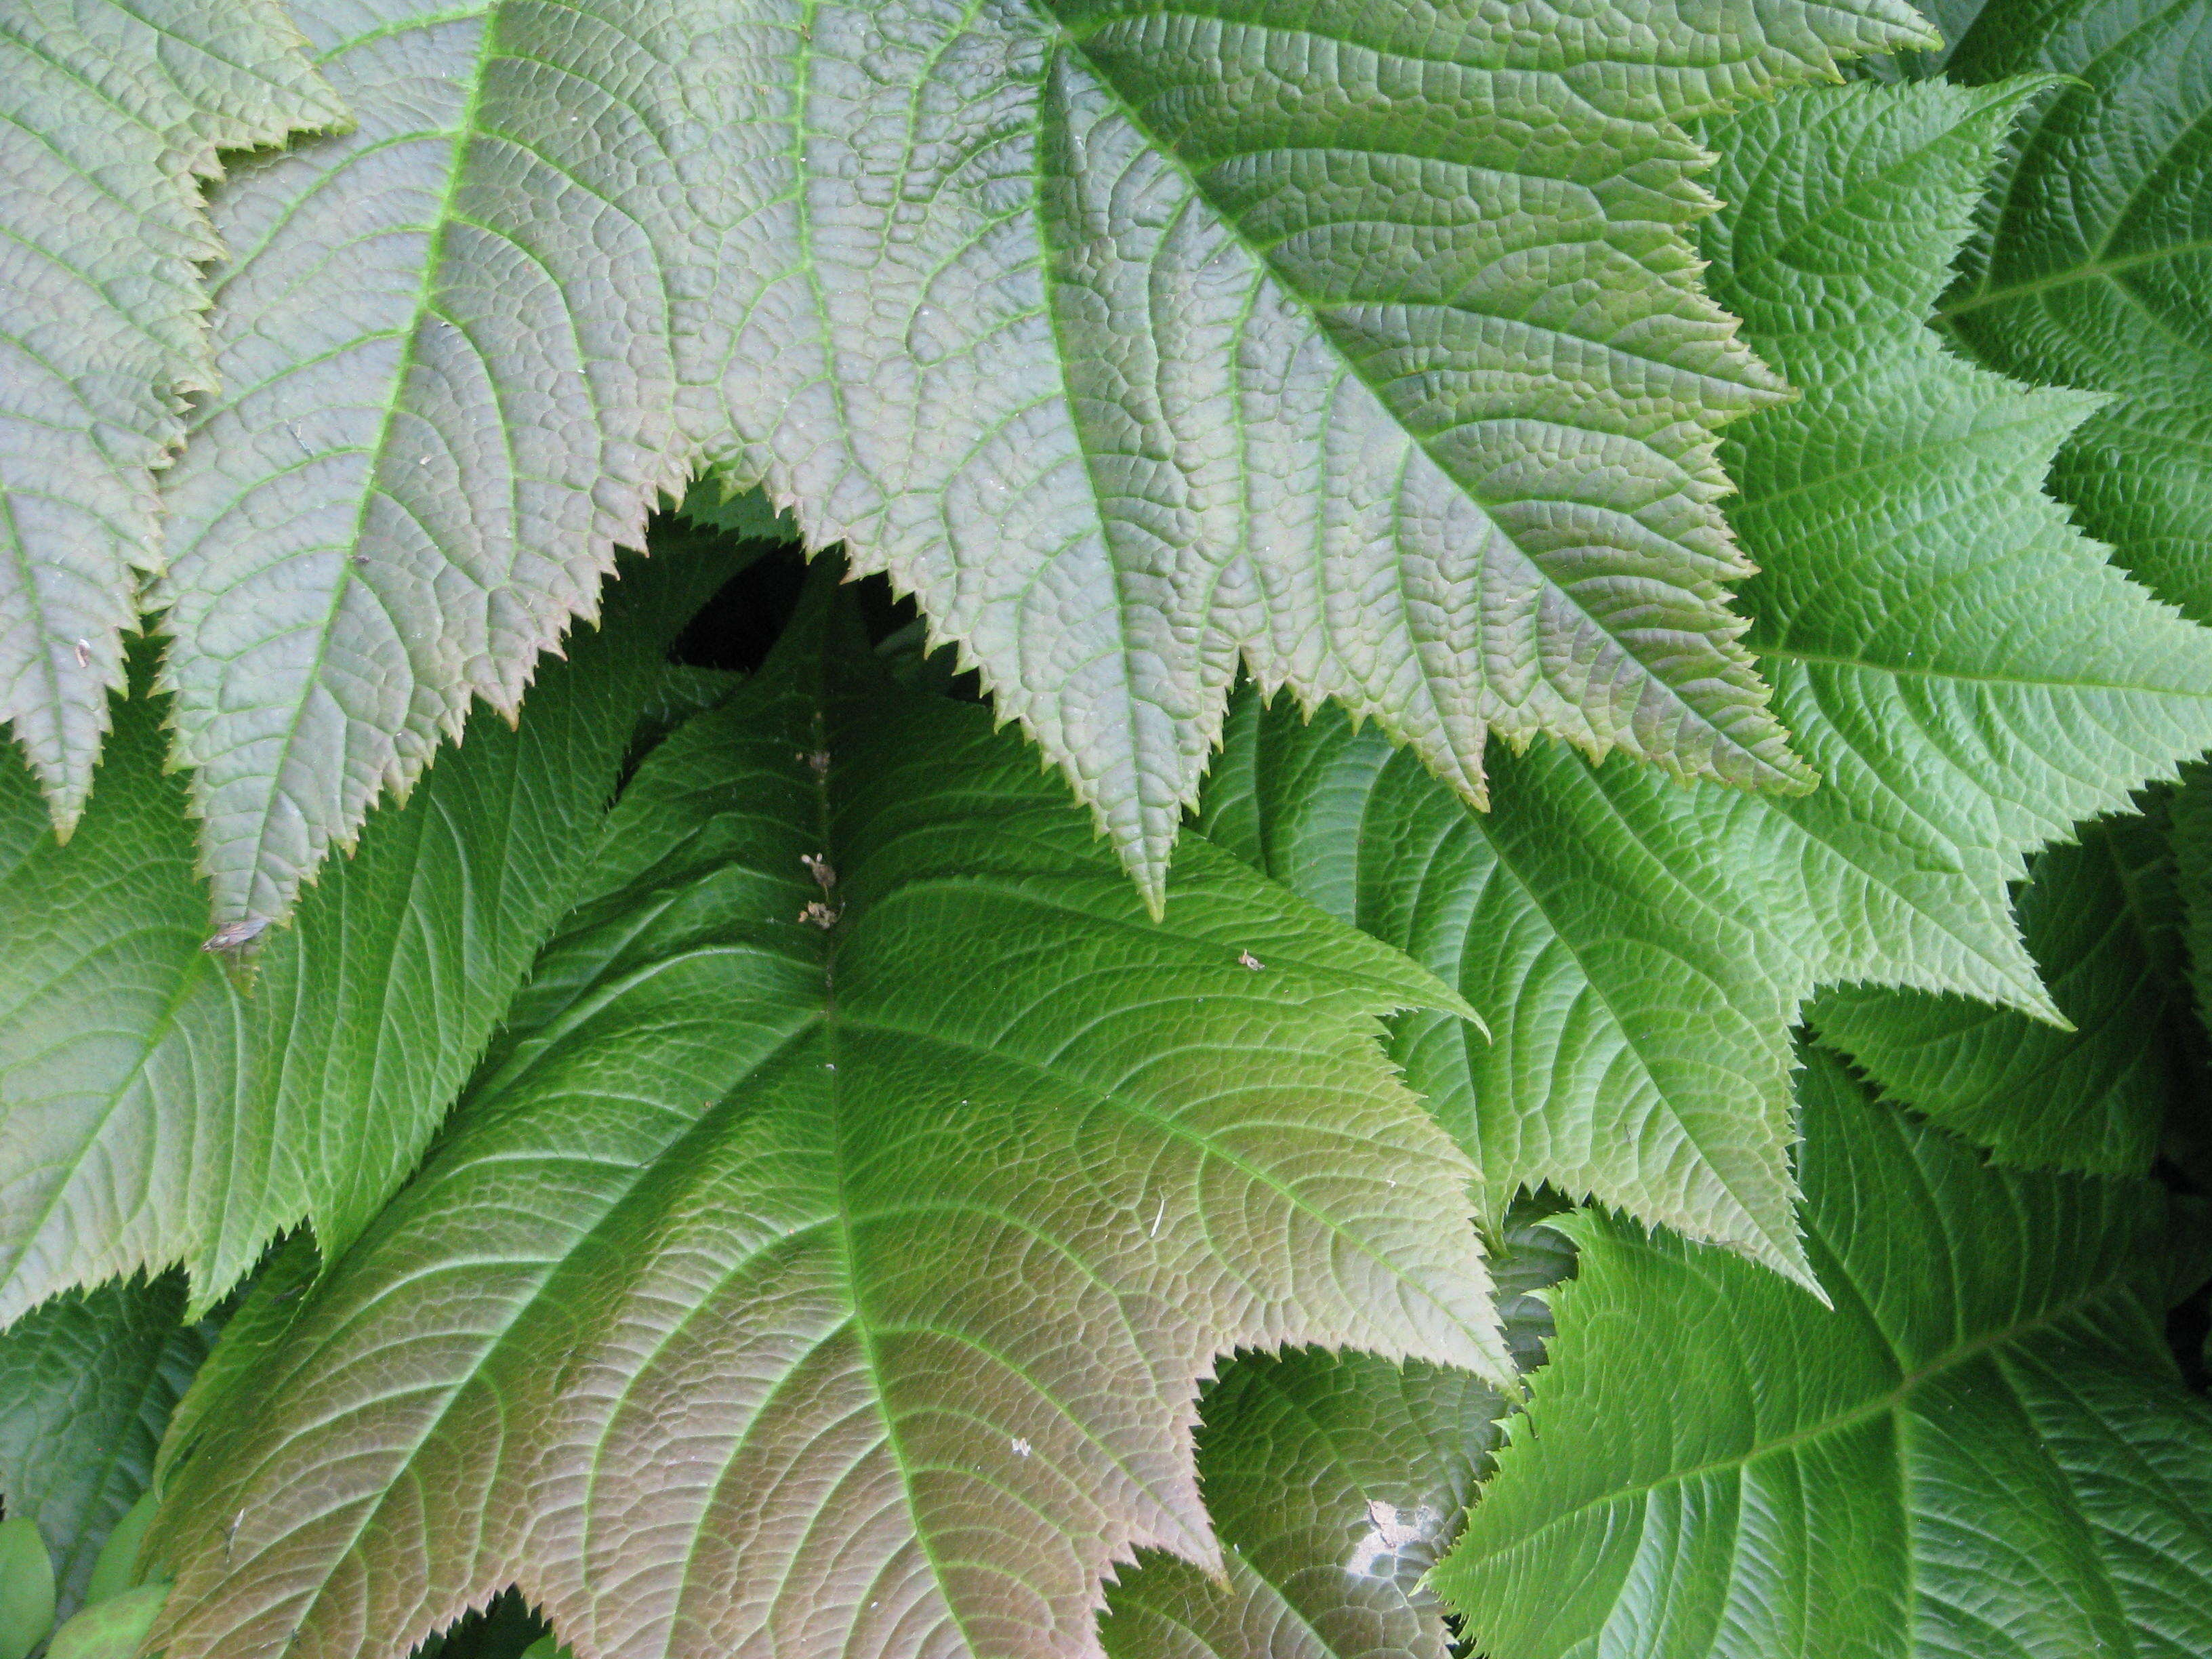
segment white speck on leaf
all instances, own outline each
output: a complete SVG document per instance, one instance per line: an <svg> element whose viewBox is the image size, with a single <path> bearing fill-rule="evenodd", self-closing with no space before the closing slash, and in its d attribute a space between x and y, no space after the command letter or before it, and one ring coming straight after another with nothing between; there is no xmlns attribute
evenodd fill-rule
<svg viewBox="0 0 2212 1659"><path fill-rule="evenodd" d="M1367 1504L1370 1525L1357 1540L1346 1569L1353 1577L1391 1577L1401 1553L1409 1548L1434 1543L1443 1518L1437 1510L1425 1504L1407 1510L1372 1499Z"/></svg>

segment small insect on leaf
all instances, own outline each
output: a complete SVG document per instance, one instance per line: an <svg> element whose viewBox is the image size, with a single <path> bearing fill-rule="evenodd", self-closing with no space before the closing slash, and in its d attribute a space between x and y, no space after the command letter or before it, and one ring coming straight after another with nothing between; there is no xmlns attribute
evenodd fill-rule
<svg viewBox="0 0 2212 1659"><path fill-rule="evenodd" d="M252 916L226 924L203 943L202 949L209 952L241 951L260 936L269 925L268 917Z"/></svg>

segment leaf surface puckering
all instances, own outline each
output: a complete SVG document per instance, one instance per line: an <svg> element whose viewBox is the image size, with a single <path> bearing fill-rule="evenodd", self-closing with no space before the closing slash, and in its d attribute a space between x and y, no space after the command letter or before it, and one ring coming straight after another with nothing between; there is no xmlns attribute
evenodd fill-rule
<svg viewBox="0 0 2212 1659"><path fill-rule="evenodd" d="M343 109L312 68L277 0L12 0L0 13L0 713L42 781L55 823L66 830L81 812L109 720L108 693L125 689L124 632L136 625L140 574L161 568L155 472L183 435L182 398L216 385L201 314L208 303L199 267L222 252L198 194L223 151L280 143L293 131L343 125Z"/></svg>
<svg viewBox="0 0 2212 1659"><path fill-rule="evenodd" d="M206 945L206 890L195 879L181 779L163 771L161 702L141 696L125 704L94 805L67 845L57 844L27 770L0 767L0 1325L58 1291L182 1262L203 1308L249 1271L271 1237L310 1218L326 1248L338 1250L369 1220L419 1156L581 876L640 711L661 679L668 641L730 567L714 548L671 549L629 574L609 597L605 629L574 639L570 660L548 668L519 731L483 714L464 753L447 757L406 805L377 815L355 854L328 871L291 922L254 944L250 981Z"/></svg>
<svg viewBox="0 0 2212 1659"><path fill-rule="evenodd" d="M172 1411L209 1349L216 1327L185 1320L187 1288L180 1274L120 1281L47 1303L0 1332L0 1495L10 1515L34 1520L54 1559L58 1620L66 1620L86 1595L102 1545L152 1483L155 1451Z"/></svg>
<svg viewBox="0 0 2212 1659"><path fill-rule="evenodd" d="M2052 487L2141 580L2202 623L2212 618L2212 12L2193 0L2007 0L1984 8L1952 55L1948 73L1969 83L2034 71L2069 76L2025 125L1990 193L1942 313L1950 333L1984 363L2015 376L2108 394L2057 459Z"/></svg>
<svg viewBox="0 0 2212 1659"><path fill-rule="evenodd" d="M1457 1547L1432 1577L1492 1659L1631 1652L1653 1659L1769 1659L1777 1655L2163 1659L2212 1647L2212 1407L2182 1386L2162 1338L2164 1196L2151 1183L1989 1168L1965 1145L1865 1097L1834 1058L1813 1051L1802 1077L1806 1236L1833 1310L1748 1264L1587 1211L1567 1224L1581 1247L1577 1280L1558 1294L1553 1353Z"/></svg>
<svg viewBox="0 0 2212 1659"><path fill-rule="evenodd" d="M1486 738L1541 732L1759 789L1807 786L1737 638L1726 591L1747 571L1720 516L1715 430L1782 392L1699 289L1687 227L1711 206L1684 122L1797 81L1834 76L1840 58L1933 39L1897 0L1807 6L1792 0L1609 0L1590 6L1181 3L1179 0L1043 0L957 9L880 0L805 5L759 33L769 71L757 106L759 289L725 382L741 448L718 461L742 483L766 477L815 542L844 541L860 568L888 570L1069 776L1155 902L1183 809L1192 802L1241 657L1264 684L1370 714L1474 801L1482 799Z"/></svg>
<svg viewBox="0 0 2212 1659"><path fill-rule="evenodd" d="M227 391L201 413L173 482L169 674L221 917L273 916L384 787L407 785L477 694L505 708L653 501L704 462L736 486L767 480L809 536L909 586L1091 805L1154 902L1241 655L1267 681L1373 714L1477 800L1486 735L1546 732L1753 787L1805 787L1726 602L1746 567L1719 516L1715 430L1782 390L1699 289L1686 227L1710 207L1686 121L1929 34L1903 0L1618 0L1531 20L1497 0L1300 12L1029 1L948 9L901 0L301 1L299 16L358 130L241 172L215 209L238 253L213 319Z"/></svg>
<svg viewBox="0 0 2212 1659"><path fill-rule="evenodd" d="M1744 593L1779 709L1825 782L1802 799L1675 786L1617 759L1594 766L1553 744L1493 764L1492 811L1471 814L1381 738L1329 712L1303 726L1287 709L1249 714L1206 811L1281 880L1423 960L1486 1016L1489 1042L1449 1017L1416 1013L1398 1023L1395 1052L1481 1170L1484 1207L1497 1216L1521 1184L1545 1182L1802 1273L1791 1209L1788 1025L1816 983L1858 981L1957 993L2047 1017L2054 1012L2012 924L2007 885L2024 874L2022 856L2212 742L2212 641L2113 570L2039 488L2047 459L2087 407L2078 392L2026 391L1948 354L1924 321L2007 123L2028 90L1925 85L1804 91L1711 128L1724 207L1701 228L1710 283L1804 396L1746 422L1727 452L1743 494L1730 513L1763 568Z"/></svg>
<svg viewBox="0 0 2212 1659"><path fill-rule="evenodd" d="M1223 1580L1171 1556L1149 1554L1113 1589L1100 1637L1109 1659L1447 1659L1451 1645L1440 1605L1420 1581L1461 1523L1474 1484L1487 1474L1507 1401L1472 1374L1415 1362L1396 1365L1370 1354L1296 1350L1279 1355L1241 1355L1202 1397L1198 1465L1209 1511L1224 1548ZM1545 1224L1557 1206L1519 1205L1490 1261L1505 1336L1522 1370L1539 1363L1552 1323L1542 1292L1572 1269L1571 1247Z"/></svg>
<svg viewBox="0 0 2212 1659"><path fill-rule="evenodd" d="M348 134L239 166L213 198L215 223L235 256L220 276L210 326L223 390L196 411L187 447L163 484L169 536L164 672L219 922L279 917L333 844L349 843L381 790L410 787L443 738L459 737L474 696L511 714L539 659L577 615L592 616L617 545L637 547L659 495L681 495L694 453L683 434L684 385L698 383L732 179L743 170L730 104L744 70L731 43L741 0L299 0L293 13L357 122Z"/></svg>
<svg viewBox="0 0 2212 1659"><path fill-rule="evenodd" d="M1907 1102L2008 1164L2106 1174L2148 1174L2167 1116L2194 1091L2190 1055L2178 1035L2191 1012L2166 802L2161 794L2145 812L2083 825L2078 842L2057 844L2037 854L2016 906L2025 939L2071 1030L1964 998L1856 986L1821 993L1806 1014L1822 1041L1849 1056L1893 1098Z"/></svg>
<svg viewBox="0 0 2212 1659"><path fill-rule="evenodd" d="M1202 845L1182 864L1170 923L1155 926L1109 854L1023 745L975 708L894 689L860 655L823 650L819 580L808 614L736 701L684 726L645 763L609 822L595 888L547 952L441 1152L322 1284L249 1381L253 1415L206 1424L156 1546L184 1570L163 1643L171 1659L394 1655L514 1582L581 1654L634 1658L781 1650L832 1659L1095 1655L1103 1574L1143 1547L1218 1566L1189 1447L1199 1381L1228 1350L1325 1343L1510 1376L1463 1197L1468 1168L1382 1060L1377 1015L1450 994L1415 965Z"/></svg>

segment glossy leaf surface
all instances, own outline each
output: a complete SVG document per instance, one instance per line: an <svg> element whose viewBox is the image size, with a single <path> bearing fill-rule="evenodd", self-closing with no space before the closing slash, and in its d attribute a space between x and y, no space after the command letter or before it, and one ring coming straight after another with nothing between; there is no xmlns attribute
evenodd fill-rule
<svg viewBox="0 0 2212 1659"><path fill-rule="evenodd" d="M1094 1655L1103 1573L1143 1547L1220 1564L1190 1464L1197 1382L1231 1349L1323 1343L1510 1375L1463 1195L1468 1168L1382 1058L1379 1015L1450 994L1415 965L1203 846L1192 848L1163 927L1026 749L979 708L897 690L862 654L822 647L820 581L810 612L744 692L672 735L628 787L593 860L594 887L546 953L441 1152L314 1292L238 1390L253 1412L210 1414L153 1547L182 1573L161 1643L170 1658L394 1655L514 1582L581 1654L696 1656L793 1647L813 1656Z"/></svg>
<svg viewBox="0 0 2212 1659"><path fill-rule="evenodd" d="M2212 1643L2212 1407L2181 1386L2161 1336L2163 1197L2146 1182L1990 1169L1966 1145L1865 1097L1834 1060L1814 1052L1803 1075L1807 1243L1834 1310L1747 1264L1587 1211L1570 1226L1582 1249L1577 1281L1558 1295L1553 1356L1459 1546L1434 1577L1492 1659L1631 1651L1654 1659L1768 1659L1778 1654L1849 1654L1910 1659L1961 1654L2043 1659L2100 1652L2133 1659L2196 1653Z"/></svg>
<svg viewBox="0 0 2212 1659"><path fill-rule="evenodd" d="M182 780L162 771L161 705L141 697L125 706L96 807L66 846L57 843L27 771L0 769L0 1323L61 1291L182 1262L203 1308L239 1280L272 1237L309 1217L328 1248L338 1250L367 1223L420 1155L580 877L640 710L658 681L667 642L729 566L716 550L671 551L615 590L605 631L579 635L568 662L548 669L519 731L488 716L407 804L379 815L354 856L330 868L292 924L250 941L250 975L230 950L208 950L206 890L195 879Z"/></svg>
<svg viewBox="0 0 2212 1659"><path fill-rule="evenodd" d="M312 67L278 0L12 0L0 13L0 714L44 784L56 824L67 829L81 813L109 720L109 693L125 688L124 635L137 626L141 575L161 568L161 539L155 477L182 438L184 399L216 384L201 315L209 302L200 266L223 252L199 198L202 184L219 173L218 152L281 143L295 131L343 125L343 109Z"/></svg>

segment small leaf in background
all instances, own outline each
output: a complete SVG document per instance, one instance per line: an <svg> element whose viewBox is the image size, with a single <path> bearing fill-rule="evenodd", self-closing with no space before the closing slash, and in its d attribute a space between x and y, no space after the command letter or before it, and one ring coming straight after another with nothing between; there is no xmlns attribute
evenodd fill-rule
<svg viewBox="0 0 2212 1659"><path fill-rule="evenodd" d="M135 1516L143 1527L156 1453L171 1412L215 1340L216 1322L186 1321L186 1286L180 1273L114 1283L45 1304L0 1333L0 1495L11 1516L39 1527L53 1560L59 1616L65 1619L80 1605L135 1583L135 1548L124 1528Z"/></svg>
<svg viewBox="0 0 2212 1659"><path fill-rule="evenodd" d="M2145 815L2101 820L2081 828L2078 844L2053 846L2037 855L2016 904L2025 940L2071 1031L1963 998L1853 987L1822 993L1806 1013L1822 1041L1847 1055L1887 1092L1992 1152L1999 1163L2109 1174L2148 1174L2170 1114L2185 1109L2195 1084L2184 1027L2190 1013L2166 803L2159 796Z"/></svg>
<svg viewBox="0 0 2212 1659"><path fill-rule="evenodd" d="M125 690L124 635L137 629L140 578L161 568L162 539L155 477L182 440L184 400L217 384L203 319L210 299L202 266L224 252L201 200L200 186L222 171L219 153L281 143L295 131L343 126L348 118L276 0L11 0L0 15L0 714L40 781L55 824L67 830L81 813L110 720L108 694Z"/></svg>
<svg viewBox="0 0 2212 1659"><path fill-rule="evenodd" d="M25 1659L52 1628L56 1605L56 1589L52 1560L36 1523L28 1516L13 1516L0 1521L0 1659Z"/></svg>
<svg viewBox="0 0 2212 1659"><path fill-rule="evenodd" d="M778 509L759 489L725 494L721 488L710 481L695 484L685 495L677 512L689 522L744 541L760 540L787 544L800 539L798 526L787 510Z"/></svg>
<svg viewBox="0 0 2212 1659"><path fill-rule="evenodd" d="M87 1606L96 1605L139 1587L143 1575L143 1543L158 1508L158 1498L151 1488L141 1495L112 1528L100 1547L86 1583L83 1600ZM167 1583L167 1573L157 1573L161 1583Z"/></svg>
<svg viewBox="0 0 2212 1659"><path fill-rule="evenodd" d="M1202 1398L1198 1458L1202 1486L1224 1551L1225 1580L1167 1555L1148 1554L1113 1589L1099 1634L1110 1659L1446 1659L1450 1645L1441 1607L1420 1581L1459 1525L1474 1483L1487 1473L1507 1401L1478 1377L1443 1368L1304 1349L1236 1358ZM1508 1344L1522 1370L1538 1364L1552 1322L1541 1293L1572 1271L1571 1247L1546 1224L1557 1206L1516 1205L1491 1263Z"/></svg>
<svg viewBox="0 0 2212 1659"><path fill-rule="evenodd" d="M1772 1655L2192 1655L2212 1651L2212 1406L2181 1386L2162 1336L2167 1205L2150 1182L1992 1168L1967 1145L1869 1098L1834 1058L1812 1050L1801 1077L1807 1243L1833 1310L1744 1262L1589 1210L1560 1224L1581 1247L1577 1279L1555 1296L1559 1327L1550 1358L1456 1548L1433 1577L1488 1659L1631 1652L1647 1659L1770 1659Z"/></svg>
<svg viewBox="0 0 2212 1659"><path fill-rule="evenodd" d="M1182 861L1168 924L1158 926L1086 821L984 708L902 690L860 643L824 644L837 570L824 565L776 657L730 703L683 726L639 767L591 860L592 886L540 962L438 1153L228 1389L252 1410L206 1413L148 1547L180 1572L160 1643L170 1659L392 1655L512 1583L580 1650L709 1659L757 1643L854 1659L1093 1654L1104 1574L1142 1547L1220 1568L1187 1438L1200 1380L1228 1351L1323 1343L1510 1376L1463 1196L1470 1170L1387 1064L1376 1038L1389 1009L1455 998L1419 967L1200 844Z"/></svg>
<svg viewBox="0 0 2212 1659"><path fill-rule="evenodd" d="M45 1659L137 1659L164 1605L167 1593L167 1586L150 1583L87 1607L68 1620L54 1635Z"/></svg>
<svg viewBox="0 0 2212 1659"><path fill-rule="evenodd" d="M1951 335L1981 362L2021 379L2106 394L2058 458L2052 488L2139 580L2199 622L2212 623L2212 10L2196 3L2144 4L2136 0L2015 1L1984 8L1948 60L1952 78L1973 84L2027 72L2069 77L2037 106L1996 180L1942 313Z"/></svg>
<svg viewBox="0 0 2212 1659"><path fill-rule="evenodd" d="M366 1224L419 1157L583 872L635 726L677 631L744 556L718 538L673 535L610 592L604 627L579 635L566 661L548 665L519 728L483 714L465 750L435 769L408 804L378 814L351 856L329 869L290 923L255 940L248 975L208 945L207 892L195 878L182 780L164 770L163 704L142 698L124 706L95 806L66 846L56 842L28 773L0 757L0 1327L57 1291L182 1262L201 1308L228 1292L276 1236L310 1218L326 1249L338 1250Z"/></svg>

